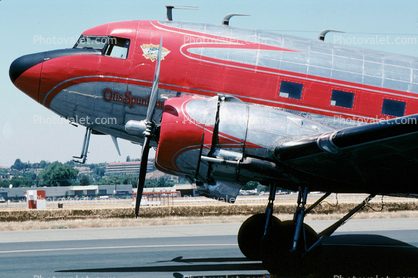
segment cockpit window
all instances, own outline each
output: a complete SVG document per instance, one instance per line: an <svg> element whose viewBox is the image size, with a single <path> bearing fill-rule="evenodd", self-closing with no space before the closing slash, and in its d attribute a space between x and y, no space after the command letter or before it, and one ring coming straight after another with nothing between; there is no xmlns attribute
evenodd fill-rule
<svg viewBox="0 0 418 278"><path fill-rule="evenodd" d="M91 36L81 35L79 39L73 48L90 49L95 49L102 50L102 52L104 48L108 43L109 37L105 36Z"/></svg>
<svg viewBox="0 0 418 278"><path fill-rule="evenodd" d="M102 36L93 36L81 35L81 36L73 48L90 49L96 49L101 51L103 55L109 56L114 58L127 59L130 44L130 40L125 38Z"/></svg>
<svg viewBox="0 0 418 278"><path fill-rule="evenodd" d="M130 44L130 40L128 39L121 38L115 37L111 37L110 36L108 45L106 47L105 55L108 56L117 58L126 59L128 55L128 52Z"/></svg>

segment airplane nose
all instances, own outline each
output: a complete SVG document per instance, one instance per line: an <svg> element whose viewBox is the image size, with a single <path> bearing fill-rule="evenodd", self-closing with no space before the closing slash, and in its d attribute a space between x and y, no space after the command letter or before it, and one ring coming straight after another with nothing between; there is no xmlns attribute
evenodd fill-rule
<svg viewBox="0 0 418 278"><path fill-rule="evenodd" d="M44 60L44 53L37 53L35 54L25 55L14 60L10 66L9 75L11 80L16 87L38 102L40 80L42 67L42 63Z"/></svg>

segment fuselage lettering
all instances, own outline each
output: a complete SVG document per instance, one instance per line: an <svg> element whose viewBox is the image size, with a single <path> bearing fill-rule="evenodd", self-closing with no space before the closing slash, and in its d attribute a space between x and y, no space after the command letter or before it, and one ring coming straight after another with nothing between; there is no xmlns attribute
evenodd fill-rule
<svg viewBox="0 0 418 278"><path fill-rule="evenodd" d="M132 108L135 106L148 106L149 102L149 97L145 98L135 96L134 97L130 91L126 91L125 93L121 93L113 90L110 88L105 88L103 91L103 99L108 102L119 102ZM157 101L156 106L157 109L162 109L164 105L164 101Z"/></svg>

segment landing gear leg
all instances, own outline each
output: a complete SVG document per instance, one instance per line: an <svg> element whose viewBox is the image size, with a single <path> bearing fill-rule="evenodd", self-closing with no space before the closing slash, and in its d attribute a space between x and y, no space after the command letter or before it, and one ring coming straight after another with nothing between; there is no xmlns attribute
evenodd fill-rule
<svg viewBox="0 0 418 278"><path fill-rule="evenodd" d="M309 253L316 249L325 239L329 237L341 226L347 221L355 214L359 211L371 201L376 195L377 194L371 194L361 203L348 213L342 218L326 229L320 233L319 234L319 239L308 249L306 253Z"/></svg>
<svg viewBox="0 0 418 278"><path fill-rule="evenodd" d="M87 126L86 130L82 148L81 155L79 156L73 156L73 161L82 164L84 164L86 160L88 151L89 144L90 138L92 132L91 128L88 128Z"/></svg>
<svg viewBox="0 0 418 278"><path fill-rule="evenodd" d="M298 201L298 206L296 212L294 216L294 221L296 225L295 235L294 236L293 243L292 252L295 252L298 246L298 243L301 236L301 234L305 234L303 230L304 219L305 215L305 208L307 199L308 189L307 187L302 188L299 188Z"/></svg>
<svg viewBox="0 0 418 278"><path fill-rule="evenodd" d="M274 183L270 185L269 197L267 206L265 211L266 219L264 227L264 231L263 236L267 233L268 229L270 229L272 225L271 220L271 219L273 216L273 209L275 198L277 187L276 183Z"/></svg>
<svg viewBox="0 0 418 278"><path fill-rule="evenodd" d="M272 215L276 191L276 184L274 183L270 185L270 191L268 203L264 214L256 214L244 221L240 228L238 235L238 244L241 251L248 259L253 260L261 260L260 247L263 238L269 229L280 224L280 220Z"/></svg>
<svg viewBox="0 0 418 278"><path fill-rule="evenodd" d="M306 209L306 204L308 192L308 187L299 188L298 205L293 220L288 221L284 221L268 230L262 241L260 249L263 264L270 273L278 274L286 276L299 275L304 275L309 274L310 267L314 263L308 262L308 258L302 256L307 249L318 239L316 232L304 222L304 216L313 208Z"/></svg>

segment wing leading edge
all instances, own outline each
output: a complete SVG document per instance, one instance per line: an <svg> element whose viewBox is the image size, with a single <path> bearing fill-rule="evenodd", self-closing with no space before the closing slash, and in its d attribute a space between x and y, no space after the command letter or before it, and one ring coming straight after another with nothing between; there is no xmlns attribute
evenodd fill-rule
<svg viewBox="0 0 418 278"><path fill-rule="evenodd" d="M284 165L292 169L291 174L299 183L308 183L310 187L316 190L338 192L350 192L388 194L402 196L417 196L418 192L417 178L418 174L418 114L389 120L317 135L286 142L277 146L274 151L275 157Z"/></svg>

